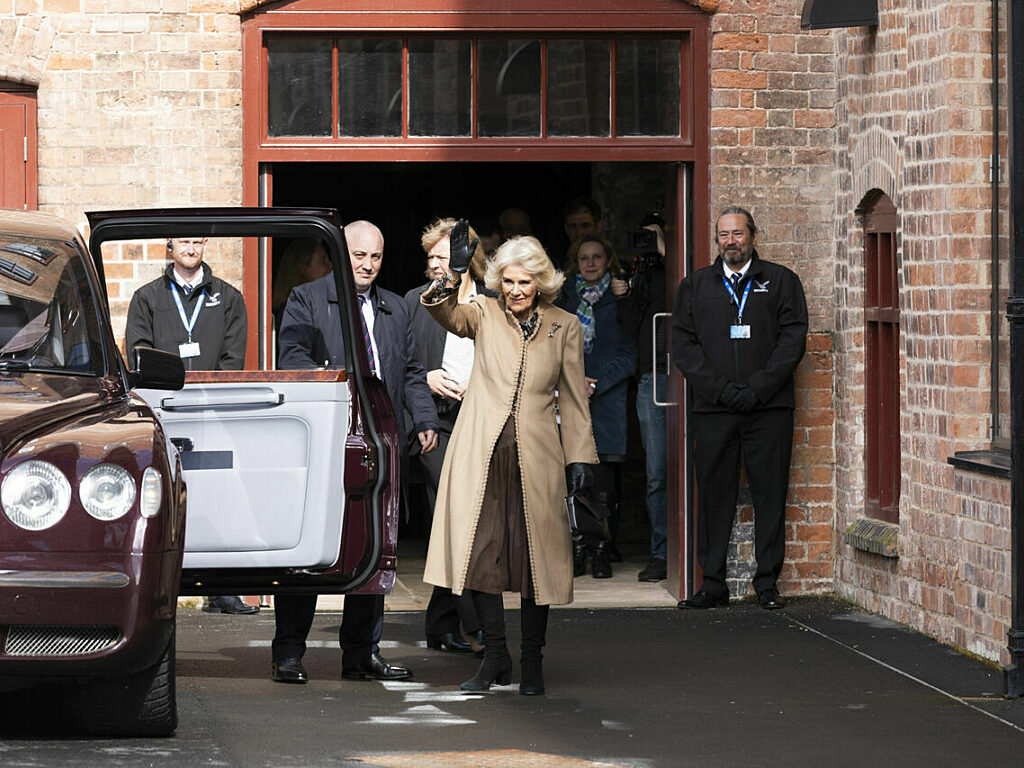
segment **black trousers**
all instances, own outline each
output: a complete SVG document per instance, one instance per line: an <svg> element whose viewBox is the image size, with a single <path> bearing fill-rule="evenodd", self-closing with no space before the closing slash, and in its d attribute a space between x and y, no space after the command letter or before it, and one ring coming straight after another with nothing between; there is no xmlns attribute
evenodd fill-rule
<svg viewBox="0 0 1024 768"><path fill-rule="evenodd" d="M345 598L343 615L339 635L339 643L343 651L342 668L352 668L369 659L371 654L378 651L382 631L384 608L384 595L348 594ZM306 649L306 640L314 618L317 595L275 595L275 614L276 630L272 645L272 657L275 662L285 658L302 657Z"/></svg>
<svg viewBox="0 0 1024 768"><path fill-rule="evenodd" d="M793 435L793 411L785 408L758 409L749 414L719 413L692 413L698 505L697 557L703 571L703 591L721 598L729 593L726 583L726 557L737 505L741 457L746 471L754 508L756 572L752 582L756 592L774 588L784 560L785 542L785 513Z"/></svg>
<svg viewBox="0 0 1024 768"><path fill-rule="evenodd" d="M480 629L480 625L473 602L467 593L457 597L447 588L435 586L425 612L425 635L427 639L438 638L449 633L457 635L461 634L460 625L468 632L474 632ZM458 410L454 408L441 417L441 426L438 432L438 445L432 452L417 455L425 477L429 508L432 514L435 504L442 466Z"/></svg>

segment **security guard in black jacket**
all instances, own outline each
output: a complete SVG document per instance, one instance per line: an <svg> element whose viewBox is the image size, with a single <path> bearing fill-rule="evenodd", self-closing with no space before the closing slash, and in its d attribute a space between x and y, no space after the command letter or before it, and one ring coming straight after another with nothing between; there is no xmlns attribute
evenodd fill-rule
<svg viewBox="0 0 1024 768"><path fill-rule="evenodd" d="M804 355L808 322L804 291L797 275L785 267L760 259L755 249L757 230L752 215L740 207L729 207L718 217L716 231L719 256L711 266L699 270L682 281L675 296L672 324L672 351L675 364L684 375L693 394L692 420L698 501L698 560L703 570L703 586L693 597L679 602L679 608L709 608L727 604L726 558L737 502L741 454L754 504L756 572L752 582L762 608L775 609L785 606L776 587L785 549L785 511L793 432L794 389L793 372Z"/></svg>

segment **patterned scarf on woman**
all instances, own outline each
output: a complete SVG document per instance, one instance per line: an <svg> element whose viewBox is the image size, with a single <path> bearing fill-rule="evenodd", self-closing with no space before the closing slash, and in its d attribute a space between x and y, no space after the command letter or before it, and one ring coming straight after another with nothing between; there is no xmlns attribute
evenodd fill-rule
<svg viewBox="0 0 1024 768"><path fill-rule="evenodd" d="M594 311L593 307L602 297L610 285L611 276L607 270L600 280L594 285L590 285L581 275L577 274L575 287L580 299L576 312L583 328L584 352L592 351L594 341L596 337L596 328Z"/></svg>

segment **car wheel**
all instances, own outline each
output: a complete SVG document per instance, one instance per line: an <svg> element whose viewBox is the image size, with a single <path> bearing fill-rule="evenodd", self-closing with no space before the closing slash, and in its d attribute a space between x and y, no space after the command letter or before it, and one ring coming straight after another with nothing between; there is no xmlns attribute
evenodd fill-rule
<svg viewBox="0 0 1024 768"><path fill-rule="evenodd" d="M176 701L175 676L175 634L172 630L168 644L158 661L152 666L132 675L94 680L87 684L85 691L86 705L80 709L85 730L93 735L118 736L172 736L178 723Z"/></svg>

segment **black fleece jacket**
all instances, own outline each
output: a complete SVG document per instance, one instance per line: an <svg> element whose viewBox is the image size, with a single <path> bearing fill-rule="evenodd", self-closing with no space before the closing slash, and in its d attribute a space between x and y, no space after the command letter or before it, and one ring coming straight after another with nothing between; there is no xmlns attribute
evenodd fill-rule
<svg viewBox="0 0 1024 768"><path fill-rule="evenodd" d="M797 275L786 267L759 259L755 250L751 265L738 290L740 300L749 281L753 281L742 322L750 327L750 339L730 339L730 327L737 322L737 309L724 284L721 256L708 267L696 271L681 282L675 296L672 323L672 354L675 365L681 370L694 394L694 410L698 412L727 412L731 410L718 401L728 383L745 384L757 395L759 408L772 407L795 408L793 374L805 351L808 317L803 287Z"/></svg>

